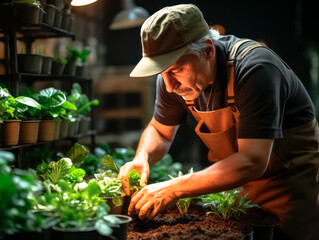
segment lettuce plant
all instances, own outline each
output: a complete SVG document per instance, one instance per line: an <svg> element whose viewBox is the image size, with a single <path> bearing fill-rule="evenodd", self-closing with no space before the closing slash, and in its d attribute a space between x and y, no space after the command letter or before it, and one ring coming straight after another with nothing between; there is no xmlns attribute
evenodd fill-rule
<svg viewBox="0 0 319 240"><path fill-rule="evenodd" d="M246 209L256 207L260 207L255 204L250 204L252 200L246 200L248 193L241 197L238 195L239 191L235 189L233 190L225 191L217 193L205 195L202 196L202 200L205 204L210 206L212 211L206 213L207 215L212 214L216 214L220 219L228 220L233 218L240 219L241 215L246 213Z"/></svg>

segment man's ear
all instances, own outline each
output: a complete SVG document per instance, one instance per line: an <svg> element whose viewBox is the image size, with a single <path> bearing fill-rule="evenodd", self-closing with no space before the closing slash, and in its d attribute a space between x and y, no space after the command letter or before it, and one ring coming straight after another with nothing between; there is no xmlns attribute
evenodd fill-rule
<svg viewBox="0 0 319 240"><path fill-rule="evenodd" d="M214 44L212 40L208 38L206 39L205 39L204 43L208 44L206 45L208 46L204 49L206 50L204 51L207 58L214 58L216 53Z"/></svg>

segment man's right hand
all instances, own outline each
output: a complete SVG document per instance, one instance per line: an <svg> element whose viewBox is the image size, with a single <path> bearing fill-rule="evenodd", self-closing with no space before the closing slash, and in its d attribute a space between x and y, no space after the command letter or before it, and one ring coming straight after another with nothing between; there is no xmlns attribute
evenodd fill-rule
<svg viewBox="0 0 319 240"><path fill-rule="evenodd" d="M126 195L131 195L131 192L129 186L129 182L128 175L130 172L130 171L134 169L140 174L141 178L140 185L142 188L146 186L149 176L149 165L147 161L144 161L134 160L132 161L127 163L121 167L118 175L117 179L121 180L122 182L123 189Z"/></svg>

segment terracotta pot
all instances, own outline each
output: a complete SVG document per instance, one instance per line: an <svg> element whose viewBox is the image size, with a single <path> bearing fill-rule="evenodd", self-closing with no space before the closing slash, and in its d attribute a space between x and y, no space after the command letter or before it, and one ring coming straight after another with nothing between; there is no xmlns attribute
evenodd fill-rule
<svg viewBox="0 0 319 240"><path fill-rule="evenodd" d="M13 146L18 145L19 140L20 126L21 120L7 120L2 122L2 128L1 137L2 145L7 146Z"/></svg>
<svg viewBox="0 0 319 240"><path fill-rule="evenodd" d="M42 55L34 54L18 54L18 71L21 73L27 73L40 74L42 70L43 58L43 56Z"/></svg>
<svg viewBox="0 0 319 240"><path fill-rule="evenodd" d="M20 127L20 132L19 143L22 144L29 144L36 143L38 138L39 126L40 120L30 120L28 121L22 121Z"/></svg>
<svg viewBox="0 0 319 240"><path fill-rule="evenodd" d="M62 119L58 118L56 120L55 132L54 136L54 140L58 140L60 137L61 120Z"/></svg>
<svg viewBox="0 0 319 240"><path fill-rule="evenodd" d="M61 119L60 128L60 132L59 136L60 140L62 138L64 138L68 136L69 122L66 120L65 119Z"/></svg>
<svg viewBox="0 0 319 240"><path fill-rule="evenodd" d="M39 133L38 140L41 141L47 142L48 141L52 141L54 140L54 136L55 130L56 120L52 119L53 120L41 120L40 122L39 129Z"/></svg>
<svg viewBox="0 0 319 240"><path fill-rule="evenodd" d="M41 73L44 74L51 74L52 64L52 62L53 58L48 56L43 56L43 60Z"/></svg>
<svg viewBox="0 0 319 240"><path fill-rule="evenodd" d="M63 72L65 67L65 64L55 60L52 61L51 74L54 75L62 75Z"/></svg>
<svg viewBox="0 0 319 240"><path fill-rule="evenodd" d="M51 26L55 25L54 24L55 16L57 9L54 5L48 4L47 3L44 7L44 10L42 22Z"/></svg>
<svg viewBox="0 0 319 240"><path fill-rule="evenodd" d="M124 200L124 196L120 197L120 198L122 202L122 205L118 206L115 206L112 200L114 198L112 197L101 197L101 199L105 200L108 205L109 205L110 209L109 215L110 214L121 214Z"/></svg>

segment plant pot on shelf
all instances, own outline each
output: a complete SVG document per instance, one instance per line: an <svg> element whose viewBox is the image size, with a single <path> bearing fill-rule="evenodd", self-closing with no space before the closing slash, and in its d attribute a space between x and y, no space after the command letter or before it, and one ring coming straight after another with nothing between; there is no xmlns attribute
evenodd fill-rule
<svg viewBox="0 0 319 240"><path fill-rule="evenodd" d="M60 137L61 120L62 119L58 118L56 120L55 131L54 136L54 140L58 140Z"/></svg>
<svg viewBox="0 0 319 240"><path fill-rule="evenodd" d="M61 27L60 25L61 29L62 29L66 31L68 31L70 18L71 18L70 10L68 9L64 9L66 10L63 10L62 14Z"/></svg>
<svg viewBox="0 0 319 240"><path fill-rule="evenodd" d="M15 17L16 23L19 26L27 26L37 24L39 23L39 16L40 8L37 6L31 4L27 4L23 3L13 2L13 5L15 9L16 13Z"/></svg>
<svg viewBox="0 0 319 240"><path fill-rule="evenodd" d="M39 126L40 120L29 120L27 121L22 121L20 127L20 132L19 143L22 144L29 144L36 143L38 139Z"/></svg>
<svg viewBox="0 0 319 240"><path fill-rule="evenodd" d="M84 134L86 134L89 130L90 129L91 117L82 116L80 117L81 121L80 119L79 133Z"/></svg>
<svg viewBox="0 0 319 240"><path fill-rule="evenodd" d="M54 26L55 15L57 10L57 9L54 5L48 4L47 3L44 7L44 10L42 22L49 25L50 26Z"/></svg>
<svg viewBox="0 0 319 240"><path fill-rule="evenodd" d="M75 16L74 14L70 14L68 23L67 30L68 31L71 33L75 32L74 31Z"/></svg>
<svg viewBox="0 0 319 240"><path fill-rule="evenodd" d="M81 77L87 77L88 75L88 67L87 65L84 65L80 66L76 66L76 76Z"/></svg>
<svg viewBox="0 0 319 240"><path fill-rule="evenodd" d="M55 6L58 10L62 10L63 9L65 4L64 1L65 0L46 0L47 5L48 4L51 4Z"/></svg>
<svg viewBox="0 0 319 240"><path fill-rule="evenodd" d="M43 60L41 73L44 74L51 74L52 62L53 58L48 56L43 56Z"/></svg>
<svg viewBox="0 0 319 240"><path fill-rule="evenodd" d="M34 54L18 54L18 71L21 73L25 73L40 74L42 70L43 58L43 56L42 55Z"/></svg>
<svg viewBox="0 0 319 240"><path fill-rule="evenodd" d="M1 145L6 146L13 146L18 145L19 141L20 126L21 120L5 120L7 121L3 121L2 125L1 138Z"/></svg>
<svg viewBox="0 0 319 240"><path fill-rule="evenodd" d="M61 119L60 128L60 132L59 136L60 140L62 138L64 138L68 136L69 122L65 119Z"/></svg>
<svg viewBox="0 0 319 240"><path fill-rule="evenodd" d="M110 209L109 214L121 214L124 201L124 196L120 197L119 197L122 202L122 205L116 206L113 201L113 197L101 197L101 199L105 200L108 205L109 205Z"/></svg>
<svg viewBox="0 0 319 240"><path fill-rule="evenodd" d="M39 132L38 141L49 142L47 141L52 141L54 140L54 136L55 130L56 120L52 119L53 120L41 120L40 123L39 128Z"/></svg>
<svg viewBox="0 0 319 240"><path fill-rule="evenodd" d="M57 10L55 14L55 17L53 26L57 28L61 28L62 14L62 12L58 10Z"/></svg>
<svg viewBox="0 0 319 240"><path fill-rule="evenodd" d="M76 61L72 60L70 60L66 63L63 73L63 75L71 76L75 76L76 66Z"/></svg>
<svg viewBox="0 0 319 240"><path fill-rule="evenodd" d="M59 61L53 60L52 61L51 74L54 75L62 75L65 67L65 64Z"/></svg>
<svg viewBox="0 0 319 240"><path fill-rule="evenodd" d="M67 133L67 137L73 137L75 135L76 121L72 122L69 122L68 132Z"/></svg>

